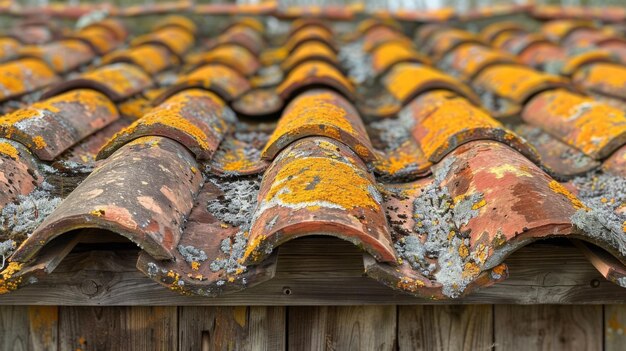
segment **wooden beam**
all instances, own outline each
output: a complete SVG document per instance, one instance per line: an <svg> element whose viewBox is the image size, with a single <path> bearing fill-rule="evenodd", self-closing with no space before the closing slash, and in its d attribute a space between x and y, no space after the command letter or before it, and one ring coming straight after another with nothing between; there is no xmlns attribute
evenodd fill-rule
<svg viewBox="0 0 626 351"><path fill-rule="evenodd" d="M574 246L565 241L538 243L523 248L506 259L510 274L507 280L471 294L464 299L439 301L422 299L389 288L363 275L363 264L361 253L354 245L337 239L318 237L298 239L282 245L279 252L276 275L272 280L242 291L215 298L195 296L184 296L169 290L151 280L136 269L137 251L93 251L70 253L50 276L42 277L37 283L1 296L0 305L232 305L344 305L367 304L609 304L618 304L626 301L626 290L604 279Z"/></svg>
<svg viewBox="0 0 626 351"><path fill-rule="evenodd" d="M58 311L58 307L54 306L0 306L0 350L39 350L52 351L57 350Z"/></svg>

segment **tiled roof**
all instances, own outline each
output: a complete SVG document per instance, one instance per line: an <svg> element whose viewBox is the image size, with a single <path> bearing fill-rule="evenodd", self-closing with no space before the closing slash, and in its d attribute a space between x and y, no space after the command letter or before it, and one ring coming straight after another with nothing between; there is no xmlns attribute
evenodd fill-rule
<svg viewBox="0 0 626 351"><path fill-rule="evenodd" d="M325 18L350 18L351 8L330 8L316 19L300 17L317 11L287 8L281 16L297 19L268 28L266 18L234 18L220 31L207 34L189 18L163 16L147 33L132 33L122 20L108 19L29 43L13 36L0 37L0 151L0 250L6 260L0 279L0 292L9 293L53 271L55 266L79 241L106 247L111 234L123 236L141 249L136 268L166 287L182 293L212 296L240 290L271 279L279 245L302 236L330 235L350 242L364 250L364 274L397 290L427 298L455 298L507 278L506 257L521 246L542 238L559 237L583 240L581 248L601 273L621 286L626 283L626 43L617 27L578 20L554 20L537 27L535 21L498 21L475 32L443 22L419 26L414 37L405 25L382 19L351 20L336 26ZM238 12L223 4L224 8L196 7L197 13ZM416 14L405 12L396 17L417 20ZM441 10L433 18L446 19L452 14Z"/></svg>

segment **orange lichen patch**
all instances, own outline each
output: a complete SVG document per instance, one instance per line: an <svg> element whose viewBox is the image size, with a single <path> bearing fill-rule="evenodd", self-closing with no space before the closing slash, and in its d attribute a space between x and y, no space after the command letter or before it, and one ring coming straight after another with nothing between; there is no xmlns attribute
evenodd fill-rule
<svg viewBox="0 0 626 351"><path fill-rule="evenodd" d="M269 66L280 62L284 60L288 57L289 53L286 49L282 48L278 48L274 49L268 48L261 53L259 57L260 62L265 66Z"/></svg>
<svg viewBox="0 0 626 351"><path fill-rule="evenodd" d="M278 94L286 101L293 92L300 88L310 84L321 84L328 85L347 95L347 97L352 98L354 93L354 87L342 73L335 67L325 62L316 60L307 61L297 66L291 70L287 77L277 88Z"/></svg>
<svg viewBox="0 0 626 351"><path fill-rule="evenodd" d="M15 160L17 160L19 156L19 151L11 144L7 142L0 142L0 154L7 156Z"/></svg>
<svg viewBox="0 0 626 351"><path fill-rule="evenodd" d="M415 62L430 65L430 60L417 52L411 47L399 42L389 42L391 43L386 43L379 46L372 52L372 68L378 75L386 71L398 62Z"/></svg>
<svg viewBox="0 0 626 351"><path fill-rule="evenodd" d="M187 75L182 77L178 80L177 85L194 86L201 87L205 89L214 91L223 98L230 101L240 96L251 88L250 83L237 71L224 65L216 64L208 64L193 71Z"/></svg>
<svg viewBox="0 0 626 351"><path fill-rule="evenodd" d="M362 47L363 51L367 52L371 52L375 49L380 45L393 42L410 47L413 45L410 39L400 32L396 30L389 27L377 27L367 32L363 38L363 43Z"/></svg>
<svg viewBox="0 0 626 351"><path fill-rule="evenodd" d="M256 57L248 50L237 44L224 44L206 52L188 57L187 62L193 65L198 65L208 63L220 63L231 67L237 70L247 76L254 74L261 66Z"/></svg>
<svg viewBox="0 0 626 351"><path fill-rule="evenodd" d="M301 45L292 52L281 64L281 68L286 71L291 69L298 64L310 59L322 60L337 65L338 63L335 52L324 43L316 41L311 41Z"/></svg>
<svg viewBox="0 0 626 351"><path fill-rule="evenodd" d="M0 62L9 60L17 56L17 52L21 45L17 40L7 37L3 37L5 38L0 38Z"/></svg>
<svg viewBox="0 0 626 351"><path fill-rule="evenodd" d="M588 65L592 63L603 62L611 62L615 61L610 52L606 51L598 50L593 50L595 51L590 51L568 58L565 63L561 69L561 74L566 75L571 75L584 66Z"/></svg>
<svg viewBox="0 0 626 351"><path fill-rule="evenodd" d="M120 114L126 117L130 117L134 119L138 119L142 117L152 109L153 107L151 100L146 98L142 96L137 96L139 97L132 98L118 104L118 107Z"/></svg>
<svg viewBox="0 0 626 351"><path fill-rule="evenodd" d="M572 206L576 209L588 209L583 203L566 188L556 180L552 180L549 184L549 188L555 193L560 194L564 196L571 202Z"/></svg>
<svg viewBox="0 0 626 351"><path fill-rule="evenodd" d="M404 276L400 278L396 284L396 286L400 289L405 291L414 292L418 291L418 289L425 286L426 285L423 281L406 276Z"/></svg>
<svg viewBox="0 0 626 351"><path fill-rule="evenodd" d="M485 42L490 43L497 37L502 34L512 32L514 33L519 32L526 32L525 26L520 23L511 21L499 21L491 24L487 26L482 30L480 34L482 38Z"/></svg>
<svg viewBox="0 0 626 351"><path fill-rule="evenodd" d="M126 62L135 64L151 75L161 72L173 65L178 63L178 59L172 55L167 49L161 46L152 44L147 44L120 51L116 51L106 56L102 60L103 64L107 64L119 62Z"/></svg>
<svg viewBox="0 0 626 351"><path fill-rule="evenodd" d="M244 148L239 148L225 154L223 158L220 159L220 164L222 169L227 172L238 172L242 170L247 169L257 164L247 156L244 152Z"/></svg>
<svg viewBox="0 0 626 351"><path fill-rule="evenodd" d="M509 63L518 63L518 60L513 56L507 53L484 46L472 43L463 44L450 53L446 58L449 63L450 67L460 73L462 78L466 81L469 81L487 67L494 64Z"/></svg>
<svg viewBox="0 0 626 351"><path fill-rule="evenodd" d="M626 99L626 69L623 65L610 63L595 63L585 67L574 74L572 80L576 83L593 92L602 94L621 99Z"/></svg>
<svg viewBox="0 0 626 351"><path fill-rule="evenodd" d="M264 235L258 235L249 241L245 251L243 257L240 261L242 264L245 260L250 259L256 261L260 255L260 250L261 245L268 237Z"/></svg>
<svg viewBox="0 0 626 351"><path fill-rule="evenodd" d="M459 45L466 43L484 44L479 37L474 34L464 30L449 28L451 29L439 30L433 35L425 46L425 51L432 55L436 58L440 58Z"/></svg>
<svg viewBox="0 0 626 351"><path fill-rule="evenodd" d="M262 158L271 159L283 148L295 140L310 135L325 136L339 141L343 141L365 160L370 161L374 160L373 150L362 123L356 111L350 106L348 102L335 93L327 90L313 90L299 96L291 102L284 112L277 126L262 152Z"/></svg>
<svg viewBox="0 0 626 351"><path fill-rule="evenodd" d="M356 30L362 34L364 34L375 27L387 27L395 29L399 29L399 26L395 20L389 19L368 18L361 21L357 26Z"/></svg>
<svg viewBox="0 0 626 351"><path fill-rule="evenodd" d="M18 288L21 282L21 278L13 279L13 276L17 273L22 269L22 264L17 262L10 262L4 270L0 272L0 294L5 294Z"/></svg>
<svg viewBox="0 0 626 351"><path fill-rule="evenodd" d="M139 36L131 41L130 45L134 47L146 44L160 44L165 46L176 55L181 56L192 46L195 40L194 35L184 29L176 27L167 27L154 32L153 32Z"/></svg>
<svg viewBox="0 0 626 351"><path fill-rule="evenodd" d="M83 29L77 34L71 37L74 38L79 39L89 43L89 45L101 55L103 55L110 52L121 43L116 39L114 34L109 30L105 28L101 27L88 27Z"/></svg>
<svg viewBox="0 0 626 351"><path fill-rule="evenodd" d="M581 20L556 20L545 23L541 28L541 32L547 36L551 41L559 42L564 39L568 34L577 29L582 28L593 28L593 22L589 21Z"/></svg>
<svg viewBox="0 0 626 351"><path fill-rule="evenodd" d="M94 58L94 54L88 45L79 40L73 39L69 39L42 45L25 46L19 50L20 57L28 57L39 58L45 62L58 73L64 73L90 61Z"/></svg>
<svg viewBox="0 0 626 351"><path fill-rule="evenodd" d="M190 19L186 17L178 15L172 15L158 21L153 28L153 32L170 26L179 27L187 30L190 34L195 35L197 32L197 27L194 22Z"/></svg>
<svg viewBox="0 0 626 351"><path fill-rule="evenodd" d="M475 82L475 87L492 93L498 96L512 101L517 104L524 104L529 97L543 90L566 86L567 82L564 78L540 72L530 68L518 65L509 65L503 64L489 67L477 76Z"/></svg>
<svg viewBox="0 0 626 351"><path fill-rule="evenodd" d="M36 136L33 138L33 142L34 144L36 149L42 149L46 147L47 145L42 136Z"/></svg>
<svg viewBox="0 0 626 351"><path fill-rule="evenodd" d="M544 92L538 95L527 104L522 114L522 118L528 123L536 125L568 144L578 149L584 153L596 159L602 159L626 142L626 116L622 110L586 97L561 89Z"/></svg>
<svg viewBox="0 0 626 351"><path fill-rule="evenodd" d="M116 39L119 41L124 41L128 35L127 29L121 21L117 19L113 18L106 18L106 19L96 22L90 24L83 28L86 29L92 27L101 27L107 29L114 34Z"/></svg>
<svg viewBox="0 0 626 351"><path fill-rule="evenodd" d="M243 17L245 18L241 18L237 19L234 25L243 25L248 27L254 30L259 33L263 33L265 30L263 23L256 19L251 17Z"/></svg>
<svg viewBox="0 0 626 351"><path fill-rule="evenodd" d="M57 81L58 77L52 69L41 60L32 58L25 58L0 65L0 101L19 96L42 88Z"/></svg>
<svg viewBox="0 0 626 351"><path fill-rule="evenodd" d="M151 78L138 67L134 65L125 63L114 63L83 74L77 79L85 81L91 81L97 84L102 88L102 92L107 95L113 100L118 101L140 92L153 84Z"/></svg>
<svg viewBox="0 0 626 351"><path fill-rule="evenodd" d="M303 43L308 41L315 40L321 41L327 43L333 43L333 35L327 28L319 26L307 26L296 32L291 35L283 47L289 52L293 51L296 48Z"/></svg>
<svg viewBox="0 0 626 351"><path fill-rule="evenodd" d="M454 78L430 67L418 64L405 63L401 63L394 66L383 79L383 84L392 96L394 96L399 102L405 103L413 97L429 90L445 88L456 92L473 101L478 101L478 99L472 91L465 85Z"/></svg>

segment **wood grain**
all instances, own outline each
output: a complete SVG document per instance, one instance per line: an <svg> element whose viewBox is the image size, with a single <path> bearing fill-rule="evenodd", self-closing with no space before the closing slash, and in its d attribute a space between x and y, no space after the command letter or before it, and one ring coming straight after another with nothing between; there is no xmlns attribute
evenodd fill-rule
<svg viewBox="0 0 626 351"><path fill-rule="evenodd" d="M343 306L339 307L323 306L321 307L289 307L288 332L289 350L394 350L396 346L396 306Z"/></svg>
<svg viewBox="0 0 626 351"><path fill-rule="evenodd" d="M573 306L553 305L520 306L510 305L495 305L494 310L494 330L496 350L509 350L513 349L526 350L601 350L603 346L603 315L602 306L586 305Z"/></svg>
<svg viewBox="0 0 626 351"><path fill-rule="evenodd" d="M174 350L177 346L177 307L145 307L141 306L123 307L76 307L66 306L59 309L59 346L61 350Z"/></svg>
<svg viewBox="0 0 626 351"><path fill-rule="evenodd" d="M606 351L611 351L624 350L626 347L626 305L604 305L604 343Z"/></svg>
<svg viewBox="0 0 626 351"><path fill-rule="evenodd" d="M45 350L50 351L57 350L58 308L54 306L0 306L0 350Z"/></svg>
<svg viewBox="0 0 626 351"><path fill-rule="evenodd" d="M188 350L192 351L203 350L285 350L285 340L286 330L285 317L286 311L285 307L240 306L236 307L179 307L179 350L184 351Z"/></svg>
<svg viewBox="0 0 626 351"><path fill-rule="evenodd" d="M169 305L284 305L320 305L389 304L391 300L395 304L575 304L580 303L617 304L626 302L626 290L604 279L574 246L561 243L537 243L521 249L506 259L510 273L508 279L491 287L477 291L462 299L438 301L418 298L389 288L363 275L363 263L360 252L354 245L335 239L318 237L298 239L280 246L276 275L272 280L242 291L217 297L184 296L162 287L139 272L135 266L137 251L96 251L71 253L51 275L41 278L38 283L0 296L0 305Z"/></svg>
<svg viewBox="0 0 626 351"><path fill-rule="evenodd" d="M491 305L452 305L448 306L398 306L398 330L399 350L491 350L493 346L493 309Z"/></svg>

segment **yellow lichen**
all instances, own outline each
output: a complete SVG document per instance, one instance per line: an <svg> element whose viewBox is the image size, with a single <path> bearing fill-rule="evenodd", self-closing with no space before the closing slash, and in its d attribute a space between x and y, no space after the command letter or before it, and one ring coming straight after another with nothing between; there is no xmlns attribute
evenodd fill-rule
<svg viewBox="0 0 626 351"><path fill-rule="evenodd" d="M19 272L22 268L22 264L17 262L10 262L4 270L0 274L0 294L4 294L14 290L18 288L21 281L21 277L16 279L12 279L15 274Z"/></svg>
<svg viewBox="0 0 626 351"><path fill-rule="evenodd" d="M473 204L472 206L472 210L476 210L481 208L485 206L486 205L486 201L483 197L479 202Z"/></svg>
<svg viewBox="0 0 626 351"><path fill-rule="evenodd" d="M313 77L318 78L332 80L337 82L344 88L351 92L354 92L354 87L338 69L331 65L323 61L313 60L309 60L302 63L293 69L284 80L277 88L277 92L281 94L292 86L301 84L307 80L313 78Z"/></svg>
<svg viewBox="0 0 626 351"><path fill-rule="evenodd" d="M6 155L7 156L15 160L17 160L19 156L19 152L18 151L14 146L7 142L0 142L0 154Z"/></svg>
<svg viewBox="0 0 626 351"><path fill-rule="evenodd" d="M191 264L191 266L192 270L196 270L195 271L199 270L200 264L200 263L196 261L192 261Z"/></svg>
<svg viewBox="0 0 626 351"><path fill-rule="evenodd" d="M555 193L563 195L570 201L574 208L579 209L587 209L587 207L575 196L561 184L557 181L556 180L552 180L549 184L549 188Z"/></svg>
<svg viewBox="0 0 626 351"><path fill-rule="evenodd" d="M42 149L46 147L47 145L47 144L43 138L42 136L36 136L32 138L36 149Z"/></svg>

